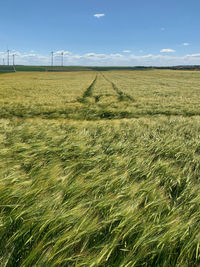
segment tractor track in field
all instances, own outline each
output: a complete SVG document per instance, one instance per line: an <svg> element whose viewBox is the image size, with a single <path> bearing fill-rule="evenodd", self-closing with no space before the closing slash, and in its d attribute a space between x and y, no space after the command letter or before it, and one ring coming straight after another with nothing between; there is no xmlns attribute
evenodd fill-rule
<svg viewBox="0 0 200 267"><path fill-rule="evenodd" d="M98 75L97 73L94 79L91 84L87 87L82 96L82 97L77 99L77 101L83 103L87 102L86 99L90 97L90 98L93 97L94 97L92 92L97 80L98 76Z"/></svg>
<svg viewBox="0 0 200 267"><path fill-rule="evenodd" d="M125 93L118 88L115 83L108 79L105 75L101 73L101 74L104 78L105 80L111 84L113 89L118 95L118 100L121 101L125 101L129 100L130 101L135 102L135 99L131 96Z"/></svg>
<svg viewBox="0 0 200 267"><path fill-rule="evenodd" d="M78 102L83 103L90 103L89 99L92 99L92 103L97 103L100 101L101 97L105 96L107 97L112 96L109 94L101 94L94 96L93 93L94 88L100 74L110 85L111 85L113 90L117 93L117 97L119 102L124 101L128 101L135 102L134 98L120 90L115 83L108 79L104 74L99 72L100 73L97 73L94 79L91 84L87 87L82 96L82 97L77 99Z"/></svg>

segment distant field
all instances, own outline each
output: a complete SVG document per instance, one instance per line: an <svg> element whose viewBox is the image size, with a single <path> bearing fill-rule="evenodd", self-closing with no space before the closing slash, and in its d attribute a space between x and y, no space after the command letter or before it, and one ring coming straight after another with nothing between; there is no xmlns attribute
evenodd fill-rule
<svg viewBox="0 0 200 267"><path fill-rule="evenodd" d="M15 68L12 66L4 66L0 65L0 74L4 73L15 72Z"/></svg>
<svg viewBox="0 0 200 267"><path fill-rule="evenodd" d="M93 120L99 119L130 118L153 115L176 115L189 116L200 115L200 76L199 72L185 71L159 70L153 70L151 71L124 71L96 72L92 71L74 72L20 72L13 74L2 74L0 82L0 117L7 117L14 116L21 117L61 118Z"/></svg>
<svg viewBox="0 0 200 267"><path fill-rule="evenodd" d="M200 216L200 73L193 71L151 70L148 71L113 71L99 72L95 71L65 72L22 72L1 74L0 79L0 266L114 266L147 266L176 266L183 267L200 265Z"/></svg>

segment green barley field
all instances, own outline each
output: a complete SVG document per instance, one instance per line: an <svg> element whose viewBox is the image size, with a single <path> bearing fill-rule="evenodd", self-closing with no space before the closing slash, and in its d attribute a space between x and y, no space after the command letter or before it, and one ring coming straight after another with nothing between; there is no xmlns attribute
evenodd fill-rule
<svg viewBox="0 0 200 267"><path fill-rule="evenodd" d="M151 70L143 71L110 71L98 72L94 71L66 72L23 72L0 74L0 266L5 267L40 267L62 266L139 267L170 266L189 267L200 266L200 71Z"/></svg>

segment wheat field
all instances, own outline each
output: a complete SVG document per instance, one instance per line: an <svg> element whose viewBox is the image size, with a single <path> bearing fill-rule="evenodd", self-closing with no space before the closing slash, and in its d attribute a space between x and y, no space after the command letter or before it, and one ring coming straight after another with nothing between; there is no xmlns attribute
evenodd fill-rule
<svg viewBox="0 0 200 267"><path fill-rule="evenodd" d="M176 266L183 267L200 265L200 147L200 73L196 71L150 70L146 71L110 71L100 72L90 71L58 73L20 72L0 75L0 266L114 266L138 266Z"/></svg>

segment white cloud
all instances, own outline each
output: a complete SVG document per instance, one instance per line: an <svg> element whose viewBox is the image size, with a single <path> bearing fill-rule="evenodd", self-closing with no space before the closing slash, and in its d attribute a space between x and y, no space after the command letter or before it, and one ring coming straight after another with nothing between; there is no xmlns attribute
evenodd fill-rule
<svg viewBox="0 0 200 267"><path fill-rule="evenodd" d="M131 53L131 50L124 50L121 52L126 53Z"/></svg>
<svg viewBox="0 0 200 267"><path fill-rule="evenodd" d="M190 54L185 57L200 57L200 54Z"/></svg>
<svg viewBox="0 0 200 267"><path fill-rule="evenodd" d="M162 53L172 53L176 52L176 50L170 49L163 49L159 51Z"/></svg>
<svg viewBox="0 0 200 267"><path fill-rule="evenodd" d="M187 43L183 43L183 46L189 46L190 44L186 42Z"/></svg>
<svg viewBox="0 0 200 267"><path fill-rule="evenodd" d="M71 52L63 50L59 50L59 51L54 52L54 55L61 55L62 52L63 54L64 55L70 55L71 53Z"/></svg>
<svg viewBox="0 0 200 267"><path fill-rule="evenodd" d="M19 56L26 58L24 57L37 57L37 54L29 53L31 54L25 54Z"/></svg>
<svg viewBox="0 0 200 267"><path fill-rule="evenodd" d="M123 57L123 55L119 54L110 54L111 57Z"/></svg>
<svg viewBox="0 0 200 267"><path fill-rule="evenodd" d="M98 19L105 16L105 14L94 14L94 17L98 18Z"/></svg>
<svg viewBox="0 0 200 267"><path fill-rule="evenodd" d="M148 55L141 56L141 58L152 58L154 56L152 54L148 54Z"/></svg>
<svg viewBox="0 0 200 267"><path fill-rule="evenodd" d="M94 53L88 53L86 54L85 55L85 56L92 57L93 57L97 55Z"/></svg>

